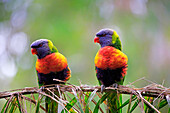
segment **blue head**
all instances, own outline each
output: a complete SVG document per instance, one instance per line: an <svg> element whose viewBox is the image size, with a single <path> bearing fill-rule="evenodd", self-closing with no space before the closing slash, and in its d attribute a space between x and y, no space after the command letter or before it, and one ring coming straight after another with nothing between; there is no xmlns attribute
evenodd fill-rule
<svg viewBox="0 0 170 113"><path fill-rule="evenodd" d="M105 28L106 29L101 29L100 31L96 33L96 36L94 40L95 43L99 43L101 46L102 47L108 46L112 46L120 50L121 50L121 43L118 35L117 32L111 29Z"/></svg>
<svg viewBox="0 0 170 113"><path fill-rule="evenodd" d="M45 57L45 56L50 54L54 52L57 52L57 50L50 40L44 39L40 39L35 41L31 44L31 51L34 56L35 53L38 57L38 59L41 59Z"/></svg>

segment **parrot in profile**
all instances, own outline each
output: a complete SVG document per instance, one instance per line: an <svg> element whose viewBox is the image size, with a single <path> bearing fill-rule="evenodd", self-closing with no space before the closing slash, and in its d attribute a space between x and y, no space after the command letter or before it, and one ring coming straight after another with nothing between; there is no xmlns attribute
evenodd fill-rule
<svg viewBox="0 0 170 113"><path fill-rule="evenodd" d="M54 84L58 84L61 82L57 81L52 80L54 79L58 79L64 81L65 81L69 80L71 76L71 72L69 68L67 63L67 59L60 53L59 53L57 49L50 40L46 39L41 39L34 41L31 45L31 51L33 55L37 55L38 58L36 62L36 69L38 77L38 82L39 86ZM58 103L57 103L49 98L50 97L46 97L45 101L46 105L46 110L49 112L56 112L58 108ZM57 91L55 93L58 97L58 91Z"/></svg>
<svg viewBox="0 0 170 113"><path fill-rule="evenodd" d="M99 43L101 47L97 53L94 60L95 65L96 75L100 85L101 85L101 91L102 93L105 87L113 86L117 88L119 84L120 85L123 85L123 83L125 76L127 72L127 66L128 59L126 55L122 52L121 42L119 36L116 31L106 28L105 29L101 29L100 31L96 33L96 37L94 39L94 43ZM115 92L106 92L109 93L107 99L107 104L108 112L111 113L120 113L123 111L120 109L118 110L122 103L122 95L120 95Z"/></svg>

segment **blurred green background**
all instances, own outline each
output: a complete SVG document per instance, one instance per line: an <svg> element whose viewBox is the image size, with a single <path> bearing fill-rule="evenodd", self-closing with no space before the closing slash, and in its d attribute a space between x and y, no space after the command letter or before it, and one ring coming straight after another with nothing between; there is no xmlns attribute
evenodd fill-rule
<svg viewBox="0 0 170 113"><path fill-rule="evenodd" d="M164 84L164 86L169 87L170 85L170 36L170 0L92 0L38 0L0 0L0 91L28 87L33 87L38 85L37 82L35 67L36 56L32 56L30 49L30 44L37 39L44 38L50 39L62 54L67 57L69 65L72 71L72 78L68 81L73 84L80 85L78 84L98 85L95 73L93 60L100 46L92 42L97 31L103 28L111 28L117 31L123 44L123 52L127 54L129 58L129 62L128 73L125 80L124 85L131 83L143 77L156 83L160 84ZM147 85L149 82L139 81L134 84L137 87L141 87Z"/></svg>

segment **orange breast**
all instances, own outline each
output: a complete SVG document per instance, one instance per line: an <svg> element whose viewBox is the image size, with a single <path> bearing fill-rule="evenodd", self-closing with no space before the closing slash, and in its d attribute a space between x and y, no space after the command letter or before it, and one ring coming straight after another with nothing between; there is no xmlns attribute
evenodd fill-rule
<svg viewBox="0 0 170 113"><path fill-rule="evenodd" d="M110 46L106 46L106 47L101 48L96 55L94 62L95 62L95 66L99 67L97 68L106 69L113 69L120 68L126 65L127 65L128 59L126 55L122 52L119 50L115 48Z"/></svg>
<svg viewBox="0 0 170 113"><path fill-rule="evenodd" d="M61 71L67 67L67 59L61 54L57 52L58 53L53 53L49 55L48 55L42 59L38 59L36 63L36 70L40 73L47 74L51 72L57 72Z"/></svg>

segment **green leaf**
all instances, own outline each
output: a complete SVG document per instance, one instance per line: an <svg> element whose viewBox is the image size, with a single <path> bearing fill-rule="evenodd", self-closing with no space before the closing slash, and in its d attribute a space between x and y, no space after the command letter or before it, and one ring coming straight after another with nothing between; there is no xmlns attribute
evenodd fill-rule
<svg viewBox="0 0 170 113"><path fill-rule="evenodd" d="M84 100L86 104L88 100L90 95L91 95L92 92L85 92L85 95Z"/></svg>
<svg viewBox="0 0 170 113"><path fill-rule="evenodd" d="M94 97L97 91L97 89L95 89L91 94L88 99L86 103L85 112L85 113L89 113L89 104Z"/></svg>
<svg viewBox="0 0 170 113"><path fill-rule="evenodd" d="M74 106L77 101L76 97L75 97L68 103L67 104L65 107L68 111ZM64 113L64 109L63 109L61 113ZM67 111L66 110L66 112L67 112Z"/></svg>
<svg viewBox="0 0 170 113"><path fill-rule="evenodd" d="M1 111L1 113L6 113L8 110L10 103L13 98L13 96L11 96L6 102Z"/></svg>
<svg viewBox="0 0 170 113"><path fill-rule="evenodd" d="M22 113L22 106L20 102L20 96L19 95L15 98L17 98L17 102L19 109L20 113Z"/></svg>
<svg viewBox="0 0 170 113"><path fill-rule="evenodd" d="M42 96L39 94L38 100L36 104L36 108L35 113L39 113L40 104L42 99Z"/></svg>
<svg viewBox="0 0 170 113"><path fill-rule="evenodd" d="M130 100L129 98L128 100L123 103L118 109L118 110L122 108L128 104L129 104ZM136 95L133 95L131 99L131 103L132 102L137 99Z"/></svg>
<svg viewBox="0 0 170 113"><path fill-rule="evenodd" d="M134 95L130 98L132 99L128 99L128 103L129 103L127 111L127 113L131 112L130 111L131 103L135 100L137 99L136 95ZM130 100L131 100L131 101L130 102ZM127 102L127 101L126 100L126 102Z"/></svg>
<svg viewBox="0 0 170 113"><path fill-rule="evenodd" d="M9 113L14 113L15 112L17 107L16 102L17 99L15 97L11 103L11 107L9 111Z"/></svg>
<svg viewBox="0 0 170 113"><path fill-rule="evenodd" d="M134 112L133 111L138 105L141 101L142 100L136 100L136 101L132 107L130 111L130 113Z"/></svg>
<svg viewBox="0 0 170 113"><path fill-rule="evenodd" d="M150 113L154 112L154 108L153 110L148 104L144 103L144 109L145 113ZM143 97L151 104L153 104L153 102L154 98L152 97Z"/></svg>
<svg viewBox="0 0 170 113"><path fill-rule="evenodd" d="M158 105L158 110L162 108L168 104L168 103L165 99L161 101Z"/></svg>
<svg viewBox="0 0 170 113"><path fill-rule="evenodd" d="M1 113L6 113L8 109L7 104L9 103L10 98L6 102L4 105L1 111ZM7 109L5 110L5 109ZM7 107L7 108L6 107Z"/></svg>
<svg viewBox="0 0 170 113"><path fill-rule="evenodd" d="M107 97L109 94L110 93L105 93L97 103L94 109L93 113L98 113L99 107L101 103L102 105L103 101L105 101Z"/></svg>
<svg viewBox="0 0 170 113"><path fill-rule="evenodd" d="M85 113L83 111L83 109L78 98L76 91L72 89L72 91L77 100L79 108L80 108L81 113Z"/></svg>

